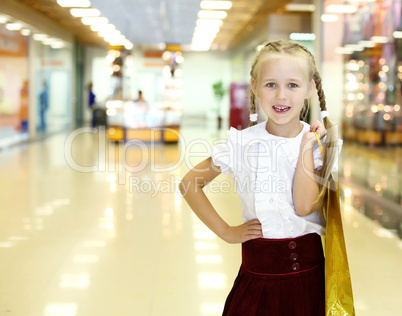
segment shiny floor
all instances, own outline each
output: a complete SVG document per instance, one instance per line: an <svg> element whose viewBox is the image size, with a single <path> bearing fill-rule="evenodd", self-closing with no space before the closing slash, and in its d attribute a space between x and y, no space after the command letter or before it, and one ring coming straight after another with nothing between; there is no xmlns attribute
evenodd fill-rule
<svg viewBox="0 0 402 316"><path fill-rule="evenodd" d="M163 145L137 144L116 144L105 141L103 129L94 134L86 128L73 133L56 135L42 141L16 147L0 152L0 173L1 179L0 202L0 316L177 316L220 315L224 301L236 275L240 264L240 245L229 245L218 239L193 215L177 190L178 181L189 168L208 155L208 148L214 140L225 134L212 128L190 126L182 128L182 141L178 144ZM402 271L402 240L392 233L354 209L348 196L343 202L344 226L355 300L356 314L360 316L390 316L401 315ZM231 186L229 177L221 175L207 191L213 203L227 221L232 224L241 223L239 202Z"/></svg>

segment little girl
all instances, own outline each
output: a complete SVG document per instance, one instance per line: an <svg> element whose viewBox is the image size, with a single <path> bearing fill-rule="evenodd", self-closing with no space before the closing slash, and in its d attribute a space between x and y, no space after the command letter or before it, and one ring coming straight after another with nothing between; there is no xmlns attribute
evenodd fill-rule
<svg viewBox="0 0 402 316"><path fill-rule="evenodd" d="M180 186L182 194L197 216L218 236L229 243L242 243L242 262L239 273L225 304L223 315L251 316L255 315L284 316L312 316L325 314L324 258L320 235L325 234L325 222L318 210L326 201L326 188L321 185L328 178L333 167L342 142L337 140L337 136L326 114L325 98L321 85L321 80L312 55L305 47L295 42L278 41L269 43L256 55L251 71L251 126L241 131L231 128L227 133L227 143L215 145L212 149L211 157L201 162L186 174ZM222 172L226 174L230 171L241 203L244 223L238 226L229 226L218 214L204 193L202 188ZM317 89L325 127L317 121L310 125L300 120L300 116L308 110L308 100ZM325 156L322 160L317 143L315 131L325 144ZM258 106L266 115L269 120L256 124Z"/></svg>

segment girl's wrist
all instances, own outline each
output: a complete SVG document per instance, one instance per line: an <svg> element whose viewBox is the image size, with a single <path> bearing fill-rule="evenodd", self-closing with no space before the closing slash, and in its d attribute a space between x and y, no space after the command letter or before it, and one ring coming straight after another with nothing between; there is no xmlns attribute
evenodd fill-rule
<svg viewBox="0 0 402 316"><path fill-rule="evenodd" d="M307 135L305 134L302 139L301 146L304 150L312 149L314 146L316 142L316 139L314 134L313 137L309 136L305 136Z"/></svg>

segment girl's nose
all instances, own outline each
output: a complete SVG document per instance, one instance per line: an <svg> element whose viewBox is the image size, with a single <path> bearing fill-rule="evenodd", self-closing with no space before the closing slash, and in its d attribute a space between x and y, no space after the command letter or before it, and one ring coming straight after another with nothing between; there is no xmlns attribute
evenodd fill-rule
<svg viewBox="0 0 402 316"><path fill-rule="evenodd" d="M283 88L278 88L277 93L277 97L276 95L277 100L286 100L286 96L285 89Z"/></svg>

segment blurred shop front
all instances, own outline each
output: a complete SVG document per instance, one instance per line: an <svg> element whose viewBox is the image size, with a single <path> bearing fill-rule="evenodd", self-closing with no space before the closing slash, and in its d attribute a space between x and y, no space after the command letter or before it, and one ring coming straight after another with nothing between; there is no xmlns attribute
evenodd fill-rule
<svg viewBox="0 0 402 316"><path fill-rule="evenodd" d="M182 90L183 82L181 65L184 60L180 45L164 45L159 49L152 48L148 49L141 48L129 49L119 45L115 46L109 46L108 50L100 48L86 48L85 82L93 82L93 90L96 97L95 112L91 113L87 106L84 110L84 116L87 122L91 119L89 115L105 112L106 120L93 122L95 126L107 125L107 136L109 140L120 142L135 141L163 143L178 142L182 112Z"/></svg>
<svg viewBox="0 0 402 316"><path fill-rule="evenodd" d="M334 59L339 59L341 75L329 80L341 97L339 117L341 134L344 141L340 170L346 208L349 204L389 229L397 229L402 237L402 113L401 109L402 93L402 40L401 1L376 1L374 2L361 2L352 11L343 13L339 21L324 23L324 65L330 65ZM331 20L331 12L327 12L326 19Z"/></svg>
<svg viewBox="0 0 402 316"><path fill-rule="evenodd" d="M54 23L43 16L37 14L27 7L14 2L5 0L0 8L0 147L5 147L29 139L66 129L71 126L72 121L73 83L73 37Z"/></svg>
<svg viewBox="0 0 402 316"><path fill-rule="evenodd" d="M28 138L28 41L26 37L13 31L9 31L5 26L0 24L0 141L7 138L9 142Z"/></svg>

